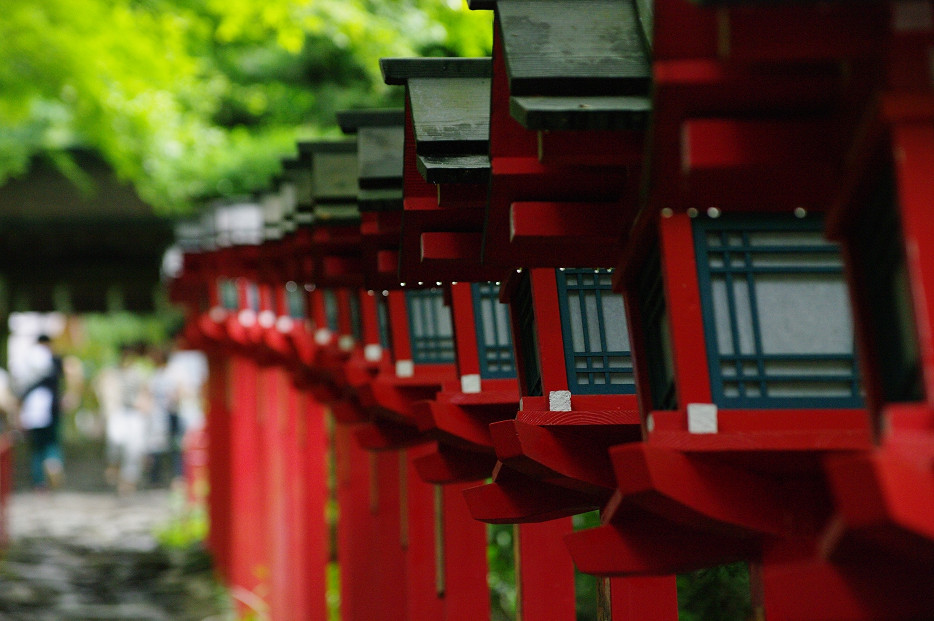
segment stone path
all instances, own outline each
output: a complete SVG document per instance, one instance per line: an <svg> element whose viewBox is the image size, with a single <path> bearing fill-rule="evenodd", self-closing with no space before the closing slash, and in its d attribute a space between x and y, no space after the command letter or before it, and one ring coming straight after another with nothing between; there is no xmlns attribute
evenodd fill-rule
<svg viewBox="0 0 934 621"><path fill-rule="evenodd" d="M167 527L173 517L173 503L167 490L150 490L125 498L110 494L61 491L50 495L19 491L13 495L8 517L12 542L0 565L0 620L47 621L179 621L228 620L233 618L226 596L214 581L208 556L197 546L186 549L167 549L159 546L154 536L155 529Z"/></svg>

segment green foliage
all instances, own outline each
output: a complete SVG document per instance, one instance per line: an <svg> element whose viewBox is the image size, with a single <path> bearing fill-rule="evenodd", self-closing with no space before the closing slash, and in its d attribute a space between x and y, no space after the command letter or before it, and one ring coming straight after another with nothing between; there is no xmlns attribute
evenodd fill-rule
<svg viewBox="0 0 934 621"><path fill-rule="evenodd" d="M752 618L752 611L748 565L744 563L736 563L727 565L712 567L677 576L679 612L679 619L683 621L744 621Z"/></svg>
<svg viewBox="0 0 934 621"><path fill-rule="evenodd" d="M178 324L179 317L172 313L149 315L138 315L127 312L117 312L105 314L89 314L82 316L83 333L80 338L74 338L67 351L62 353L73 355L80 359L86 368L86 373L90 376L105 366L117 363L120 346L124 344L143 343L158 345L165 344Z"/></svg>
<svg viewBox="0 0 934 621"><path fill-rule="evenodd" d="M516 618L517 592L514 553L514 526L506 524L489 524L487 528L488 548L487 546L488 580L491 603L491 621L507 621Z"/></svg>
<svg viewBox="0 0 934 621"><path fill-rule="evenodd" d="M341 621L340 606L340 591L341 587L340 578L340 568L338 563L334 562L329 562L326 567L326 591L327 617L328 621Z"/></svg>
<svg viewBox="0 0 934 621"><path fill-rule="evenodd" d="M334 112L342 108L400 104L401 89L385 87L378 72L379 57L436 54L472 56L489 54L492 35L489 12L467 11L465 0L13 0L5 4L0 27L0 181L25 172L31 156L78 145L99 149L122 177L133 181L142 197L165 212L186 210L201 199L262 188L278 170L278 159L293 153L295 139L337 135Z"/></svg>
<svg viewBox="0 0 934 621"><path fill-rule="evenodd" d="M577 621L596 621L598 605L598 577L578 572L575 567L575 605ZM573 516L573 526L575 531L595 528L600 525L600 518L599 511L591 511L586 513Z"/></svg>
<svg viewBox="0 0 934 621"><path fill-rule="evenodd" d="M185 512L175 516L170 522L157 529L155 536L157 541L162 547L170 549L185 550L202 544L208 532L208 523L206 513L203 508Z"/></svg>

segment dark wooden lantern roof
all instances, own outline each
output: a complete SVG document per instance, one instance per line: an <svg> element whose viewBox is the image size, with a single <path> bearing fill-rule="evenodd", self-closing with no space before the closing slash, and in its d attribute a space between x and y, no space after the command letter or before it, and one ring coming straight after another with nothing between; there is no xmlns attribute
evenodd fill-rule
<svg viewBox="0 0 934 621"><path fill-rule="evenodd" d="M360 266L366 287L372 289L384 289L398 286L395 267L398 261L398 241L403 205L404 113L402 109L345 110L337 114L338 124L345 133L357 136L357 171L358 183L357 202L361 217L360 225L362 262Z"/></svg>
<svg viewBox="0 0 934 621"><path fill-rule="evenodd" d="M311 194L315 225L320 226L334 223L355 222L359 221L359 212L357 206L358 179L357 174L357 145L355 140L311 142L308 147L311 157Z"/></svg>
<svg viewBox="0 0 934 621"><path fill-rule="evenodd" d="M403 146L404 142L404 112L400 109L343 110L337 114L338 123L344 133L357 136L358 168L358 204L361 211L395 210L402 209Z"/></svg>
<svg viewBox="0 0 934 621"><path fill-rule="evenodd" d="M649 47L644 28L651 15L626 0L493 0L471 3L471 8L496 9L506 63L511 115L525 127L534 130L627 130L645 127L651 107L650 91L651 75Z"/></svg>
<svg viewBox="0 0 934 621"><path fill-rule="evenodd" d="M490 58L386 58L379 61L386 84L405 85L412 118L417 168L426 181L433 184L448 183L485 183L489 175L489 120L492 64Z"/></svg>

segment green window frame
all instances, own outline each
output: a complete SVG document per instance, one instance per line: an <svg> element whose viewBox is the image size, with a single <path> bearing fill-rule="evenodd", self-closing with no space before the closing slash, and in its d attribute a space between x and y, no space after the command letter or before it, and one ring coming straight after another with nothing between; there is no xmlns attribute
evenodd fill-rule
<svg viewBox="0 0 934 621"><path fill-rule="evenodd" d="M362 319L360 301L357 291L351 291L349 297L349 306L351 326L352 335L356 342L360 343L363 339L362 334Z"/></svg>
<svg viewBox="0 0 934 621"><path fill-rule="evenodd" d="M285 286L288 316L294 319L305 319L307 316L307 305L306 292L303 286L290 281Z"/></svg>
<svg viewBox="0 0 934 621"><path fill-rule="evenodd" d="M409 290L405 293L408 314L412 359L415 364L436 364L453 363L455 359L453 328L450 311L444 304L443 290L435 288L429 289Z"/></svg>
<svg viewBox="0 0 934 621"><path fill-rule="evenodd" d="M538 333L534 311L534 301L532 292L530 272L526 269L519 279L512 300L512 307L516 322L516 352L519 357L521 374L521 383L525 396L543 396L542 374L538 348Z"/></svg>
<svg viewBox="0 0 934 621"><path fill-rule="evenodd" d="M510 324L509 307L499 301L499 288L495 283L472 283L472 295L475 318L476 337L479 356L480 376L488 379L513 378L517 375Z"/></svg>
<svg viewBox="0 0 934 621"><path fill-rule="evenodd" d="M388 303L385 296L380 296L377 300L377 314L380 345L386 350L391 350L392 339L388 311Z"/></svg>
<svg viewBox="0 0 934 621"><path fill-rule="evenodd" d="M324 302L327 328L337 334L339 327L339 310L336 292L330 289L324 289L322 293Z"/></svg>
<svg viewBox="0 0 934 621"><path fill-rule="evenodd" d="M824 238L820 219L787 217L736 217L695 220L694 237L712 393L717 406L744 409L817 407L861 407L862 400L849 301L838 247Z"/></svg>
<svg viewBox="0 0 934 621"><path fill-rule="evenodd" d="M635 385L632 356L622 295L612 291L612 269L581 269L559 268L556 273L568 385L571 392L581 394L635 394Z"/></svg>
<svg viewBox="0 0 934 621"><path fill-rule="evenodd" d="M638 296L641 330L645 338L644 364L648 374L652 410L676 410L678 407L675 370L668 308L665 296L663 275L661 268L660 250L657 245L650 254L645 264L639 272L639 278L636 284Z"/></svg>
<svg viewBox="0 0 934 621"><path fill-rule="evenodd" d="M229 310L239 310L239 294L235 280L227 278L219 278L218 283L219 297L222 308Z"/></svg>
<svg viewBox="0 0 934 621"><path fill-rule="evenodd" d="M862 308L866 309L872 346L875 350L873 357L878 362L876 369L883 400L888 403L903 402L919 402L925 400L917 326L913 308L901 222L897 207L894 175L890 164L869 196L869 207L853 222L855 252L851 252L862 291Z"/></svg>
<svg viewBox="0 0 934 621"><path fill-rule="evenodd" d="M247 308L255 312L259 312L260 308L260 294L258 284L254 282L248 282L246 289Z"/></svg>

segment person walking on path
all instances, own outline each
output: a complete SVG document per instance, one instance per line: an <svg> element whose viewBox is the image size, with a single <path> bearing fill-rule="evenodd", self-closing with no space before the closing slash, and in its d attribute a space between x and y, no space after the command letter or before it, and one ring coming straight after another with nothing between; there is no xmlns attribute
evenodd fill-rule
<svg viewBox="0 0 934 621"><path fill-rule="evenodd" d="M120 371L120 382L122 405L121 417L122 435L118 492L123 495L135 492L138 487L143 470L146 454L148 424L147 420L151 399L147 387L150 370L143 355L145 349L144 345L138 344L128 348L127 355L123 358Z"/></svg>
<svg viewBox="0 0 934 621"><path fill-rule="evenodd" d="M61 384L63 369L61 358L54 354L51 347L51 339L43 333L28 353L27 367L29 372L20 395L19 425L25 434L31 451L30 466L32 486L37 489L58 488L61 484L64 474L64 469L60 433L61 411Z"/></svg>
<svg viewBox="0 0 934 621"><path fill-rule="evenodd" d="M148 447L150 459L150 486L162 485L167 464L171 469L171 481L181 480L182 474L182 465L181 444L183 432L179 411L180 395L179 381L173 369L168 366L168 354L163 348L155 347L150 354L155 368L149 378L148 386L150 411L148 417Z"/></svg>

